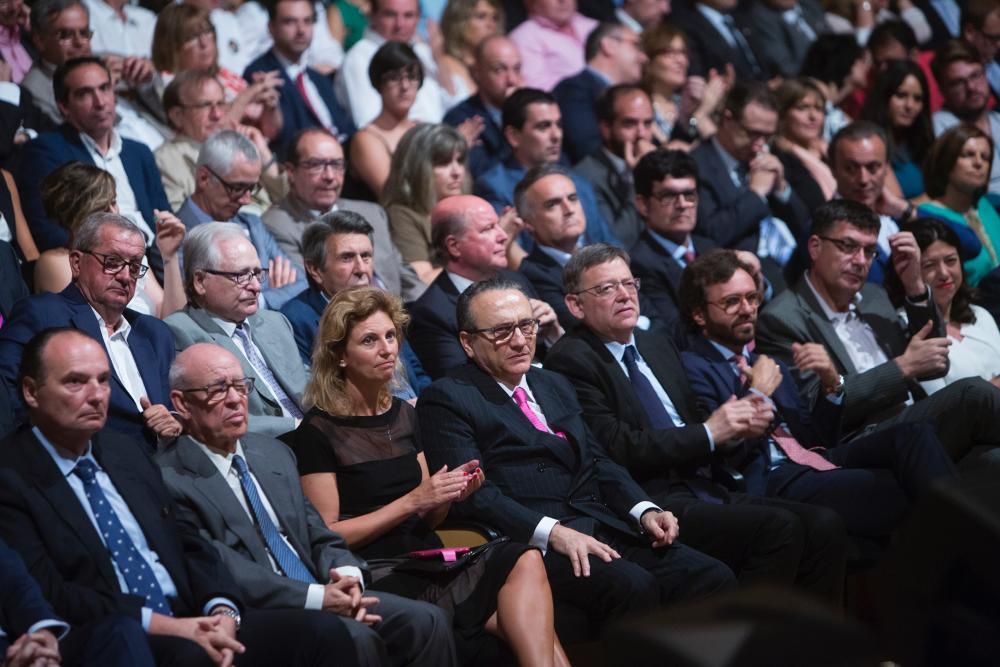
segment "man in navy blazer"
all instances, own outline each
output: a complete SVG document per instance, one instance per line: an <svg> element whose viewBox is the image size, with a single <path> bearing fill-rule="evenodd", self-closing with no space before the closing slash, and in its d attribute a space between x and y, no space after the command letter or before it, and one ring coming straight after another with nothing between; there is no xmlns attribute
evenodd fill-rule
<svg viewBox="0 0 1000 667"><path fill-rule="evenodd" d="M509 158L512 150L503 135L501 109L506 98L522 85L520 53L516 45L504 35L495 35L486 39L477 47L474 64L470 71L477 86L477 93L461 102L446 113L443 119L443 123L456 127L470 118L482 119L483 130L470 148L467 167L474 179L496 164Z"/></svg>
<svg viewBox="0 0 1000 667"><path fill-rule="evenodd" d="M601 148L601 136L595 109L599 97L609 86L639 82L642 72L642 68L647 59L639 47L639 35L633 30L617 22L606 22L598 25L588 36L585 43L586 67L578 73L559 82L552 92L561 110L566 152L573 165Z"/></svg>
<svg viewBox="0 0 1000 667"><path fill-rule="evenodd" d="M658 507L621 466L613 462L585 425L574 391L563 376L531 367L538 327L530 302L516 284L502 279L477 283L462 294L457 309L462 345L471 362L424 390L418 405L421 436L430 467L454 466L471 459L479 460L487 478L481 489L465 501L453 504L452 514L487 522L512 539L542 548L554 599L581 607L597 622L629 612L708 595L732 587L733 575L725 565L678 542L676 517Z"/></svg>
<svg viewBox="0 0 1000 667"><path fill-rule="evenodd" d="M853 439L841 438L841 419L845 382L823 345L815 343L793 344L791 352L799 373L816 375L823 390L808 405L787 367L752 351L760 296L757 273L733 251L717 250L694 261L686 270L681 287L682 309L686 322L699 333L683 356L684 367L704 409L714 409L732 397L754 395L773 407L775 428L763 437L745 441L740 464L749 488L756 493L823 505L838 511L852 534L875 538L886 537L896 528L913 501L935 480L954 473L951 462L929 422L914 421L889 427ZM789 436L803 448L820 448L820 457L803 460L785 441ZM774 381L767 392L762 381L768 374ZM743 377L753 377L751 389Z"/></svg>
<svg viewBox="0 0 1000 667"><path fill-rule="evenodd" d="M313 27L316 17L312 3L307 0L281 0L266 4L269 17L268 28L273 40L273 47L252 62L243 74L252 83L254 73L278 71L284 84L280 89L280 108L283 119L281 131L271 142L272 148L281 155L288 141L301 130L310 127L323 127L335 135L343 143L356 129L350 114L337 102L331 80L307 65L304 57L313 38ZM306 6L312 20L302 20Z"/></svg>
<svg viewBox="0 0 1000 667"><path fill-rule="evenodd" d="M115 214L94 214L83 223L75 238L69 258L73 276L71 284L60 293L38 294L19 300L0 332L0 378L17 411L22 408L17 376L24 346L36 334L43 330L56 327L69 327L83 332L102 344L112 361L111 391L108 426L154 448L158 436L174 436L180 434L180 426L170 415L168 371L174 355L173 341L169 329L158 319L126 309L134 293L138 274L145 271L140 263L144 250L141 232L128 220Z"/></svg>
<svg viewBox="0 0 1000 667"><path fill-rule="evenodd" d="M432 212L432 241L436 254L443 260L444 268L423 294L410 308L411 322L408 337L426 373L435 379L443 376L452 369L465 363L466 358L459 342L459 331L455 310L459 295L475 282L501 276L519 283L530 296L535 315L541 322L541 336L548 343L554 342L562 333L554 311L547 303L539 300L527 280L518 273L507 271L507 235L499 224L495 213L486 201L474 196L463 195L443 199Z"/></svg>
<svg viewBox="0 0 1000 667"><path fill-rule="evenodd" d="M66 162L76 161L97 166L109 172L115 178L119 211L141 228L154 272L159 273L162 266L155 244L155 210L171 211L153 155L145 145L121 137L114 128L115 116L115 96L109 72L100 59L89 57L70 59L56 70L53 81L58 107L67 121L55 131L43 133L24 146L17 181L25 216L40 251L67 246L69 233L46 215L41 196L41 183L46 176Z"/></svg>

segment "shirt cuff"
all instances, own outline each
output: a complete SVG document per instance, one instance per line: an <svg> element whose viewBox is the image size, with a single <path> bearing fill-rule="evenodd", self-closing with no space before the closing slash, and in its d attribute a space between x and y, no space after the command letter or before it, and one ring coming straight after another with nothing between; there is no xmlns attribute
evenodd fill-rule
<svg viewBox="0 0 1000 667"><path fill-rule="evenodd" d="M217 606L227 606L237 613L239 613L239 606L234 602L228 598L222 597L216 597L209 600L203 607L203 615L207 616L210 614L211 610Z"/></svg>
<svg viewBox="0 0 1000 667"><path fill-rule="evenodd" d="M662 511L662 509L654 503L649 501L640 501L629 511L629 515L639 524L642 516L647 510L657 510Z"/></svg>
<svg viewBox="0 0 1000 667"><path fill-rule="evenodd" d="M708 438L710 451L714 453L716 445L715 444L714 437L712 433L707 424L703 424L706 433Z"/></svg>
<svg viewBox="0 0 1000 667"><path fill-rule="evenodd" d="M0 101L5 102L14 106L19 106L21 93L18 85L11 82L0 82Z"/></svg>
<svg viewBox="0 0 1000 667"><path fill-rule="evenodd" d="M37 622L28 628L27 633L31 634L47 628L56 636L57 640L63 639L70 630L69 624L57 619L45 619Z"/></svg>
<svg viewBox="0 0 1000 667"><path fill-rule="evenodd" d="M773 193L773 195L779 202L784 203L788 202L790 198L792 193L792 189L788 183L786 182L784 187L781 191Z"/></svg>
<svg viewBox="0 0 1000 667"><path fill-rule="evenodd" d="M652 323L648 317L644 315L641 315L637 318L636 327L644 331L648 331Z"/></svg>
<svg viewBox="0 0 1000 667"><path fill-rule="evenodd" d="M542 551L543 555L547 552L547 548L550 534L554 527L559 523L556 519L546 516L541 519L537 525L528 544L538 548Z"/></svg>
<svg viewBox="0 0 1000 667"><path fill-rule="evenodd" d="M144 631L148 633L153 613L152 609L144 606L141 610L141 623Z"/></svg>
<svg viewBox="0 0 1000 667"><path fill-rule="evenodd" d="M359 567L351 565L341 566L334 569L342 576L348 576L356 578L358 580L361 591L364 592L365 588L364 577L362 572Z"/></svg>
<svg viewBox="0 0 1000 667"><path fill-rule="evenodd" d="M304 608L308 610L321 610L325 592L325 587L321 584L310 584L307 591L307 595Z"/></svg>
<svg viewBox="0 0 1000 667"><path fill-rule="evenodd" d="M842 390L840 392L833 394L826 394L825 397L829 402L835 405L841 405L843 401L844 393Z"/></svg>

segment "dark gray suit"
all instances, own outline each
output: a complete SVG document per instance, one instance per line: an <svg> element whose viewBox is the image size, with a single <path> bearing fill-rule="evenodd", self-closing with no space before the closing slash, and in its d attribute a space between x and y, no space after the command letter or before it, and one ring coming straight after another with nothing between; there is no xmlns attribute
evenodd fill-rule
<svg viewBox="0 0 1000 667"><path fill-rule="evenodd" d="M763 0L750 5L746 15L747 23L750 28L750 41L753 49L760 59L765 69L773 74L789 78L797 76L806 54L814 39L810 39L807 33L784 20L782 11L771 8ZM816 36L823 34L827 31L822 7L817 0L798 0L797 4L804 21Z"/></svg>
<svg viewBox="0 0 1000 667"><path fill-rule="evenodd" d="M592 184L596 196L599 209L612 227L616 236L623 246L627 248L634 244L644 228L644 223L635 205L635 196L634 187L631 181L618 172L603 148L586 157L575 165L575 170Z"/></svg>
<svg viewBox="0 0 1000 667"><path fill-rule="evenodd" d="M418 278L410 265L405 263L390 236L388 219L385 211L382 207L370 202L342 198L335 202L338 210L355 212L362 216L373 227L373 240L375 273L391 293L401 296L408 303L417 299L426 287ZM299 266L304 266L301 241L305 229L320 217L290 194L274 204L263 214L262 219L276 240L280 248Z"/></svg>
<svg viewBox="0 0 1000 667"><path fill-rule="evenodd" d="M196 343L213 343L224 347L240 361L245 376L256 380L255 387L249 395L249 429L253 432L276 436L295 429L293 418L282 416L282 409L239 348L207 311L189 304L183 310L173 313L164 321L169 327L173 336L175 349L179 352ZM287 395L301 407L301 396L309 379L297 351L293 331L287 319L280 312L261 310L247 319L253 340L275 378Z"/></svg>
<svg viewBox="0 0 1000 667"><path fill-rule="evenodd" d="M258 608L304 608L309 584L288 578L275 572L259 530L213 462L193 439L184 435L156 455L165 483L178 507L178 520L192 524L217 550L248 603ZM327 528L319 514L303 495L293 452L274 438L249 433L240 439L248 466L278 518L282 533L318 582L329 582L329 569L344 566L358 566L367 577L367 564L349 551L343 538ZM449 619L438 607L385 593L375 593L380 602L374 612L384 617L375 629L346 618L345 623L354 640L362 665L405 664L447 665L456 663Z"/></svg>
<svg viewBox="0 0 1000 667"><path fill-rule="evenodd" d="M877 424L878 429L903 421L931 420L935 423L938 436L954 460L961 458L974 446L996 446L1000 441L994 425L1000 422L1000 390L980 378L961 380L927 397L917 382L906 381L894 359L905 352L910 337L929 321L933 321L931 337L944 336L944 325L932 301L922 306L906 303L908 332L881 286L866 282L860 292L862 298L857 307L858 315L872 331L888 361L863 372L858 372L843 343L803 277L797 284L777 297L760 312L757 325L757 352L778 358L792 369L797 383L812 401L820 390L819 378L813 373L802 374L793 367L792 343L816 342L824 345L845 380L842 425L846 432ZM912 395L914 404L907 406L906 401Z"/></svg>

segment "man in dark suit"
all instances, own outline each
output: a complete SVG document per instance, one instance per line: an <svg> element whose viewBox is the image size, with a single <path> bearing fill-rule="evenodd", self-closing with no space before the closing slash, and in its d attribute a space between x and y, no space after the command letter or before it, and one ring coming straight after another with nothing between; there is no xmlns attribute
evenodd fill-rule
<svg viewBox="0 0 1000 667"><path fill-rule="evenodd" d="M243 74L252 83L254 73L279 71L283 84L280 90L280 105L283 121L280 133L272 140L272 147L281 155L290 139L299 131L308 127L324 127L341 141L345 141L356 130L350 115L337 101L331 80L307 65L305 55L312 40L316 14L312 4L305 0L281 0L266 4L269 17L268 29L274 42L272 48L252 62Z"/></svg>
<svg viewBox="0 0 1000 667"><path fill-rule="evenodd" d="M744 81L756 80L761 81L771 76L752 47L753 40L747 38L750 31L742 14L736 11L738 0L701 0L692 3L694 7L679 3L674 5L670 17L670 22L683 30L686 37L690 63L688 75L708 78L711 69L721 73L729 63L734 69L737 80Z"/></svg>
<svg viewBox="0 0 1000 667"><path fill-rule="evenodd" d="M571 386L563 377L531 366L539 326L527 297L516 284L502 279L476 283L460 297L457 309L462 347L472 362L425 389L418 404L421 437L430 467L456 466L473 458L479 460L487 478L481 489L468 500L452 505L452 513L487 522L515 540L542 548L554 599L581 607L597 622L628 612L707 595L731 587L734 578L727 566L676 541L678 525L674 515L657 507L624 469L611 461L585 424Z"/></svg>
<svg viewBox="0 0 1000 667"><path fill-rule="evenodd" d="M643 224L635 204L635 192L632 172L640 158L655 148L652 142L653 106L648 94L637 84L617 84L604 91L597 101L596 108L601 143L576 166L576 170L593 184L599 207L606 219L611 221L616 236L626 248L636 242L643 228Z"/></svg>
<svg viewBox="0 0 1000 667"><path fill-rule="evenodd" d="M27 287L21 276L21 265L14 249L9 243L0 241L0 330L10 318L14 304L20 299L29 295ZM0 439L14 429L14 407L17 403L16 398L10 395L6 386L0 386Z"/></svg>
<svg viewBox="0 0 1000 667"><path fill-rule="evenodd" d="M22 557L56 612L72 625L82 624L121 613L142 624L158 665L308 665L357 664L343 622L335 616L307 610L245 611L229 573L211 545L176 519L176 508L151 457L127 438L103 429L109 398L109 364L99 344L80 332L53 329L37 335L26 347L20 373L22 393L33 425L6 439L0 448L0 534Z"/></svg>
<svg viewBox="0 0 1000 667"><path fill-rule="evenodd" d="M927 397L916 381L941 376L947 372L949 338L920 272L920 252L911 233L894 234L888 240L892 250L891 262L903 285L908 325L904 328L883 287L865 281L876 252L880 221L877 215L862 204L847 200L834 200L821 205L813 214L812 232L806 243L812 266L792 288L775 298L760 314L757 329L757 350L795 367L794 344L815 343L823 344L845 382L842 421L844 431L849 434L869 426L879 430L902 422L931 421L951 458L957 462L974 447L992 447L1000 443L995 426L1000 418L1000 389L979 378L962 379ZM820 394L819 376L796 370L792 374L810 401Z"/></svg>
<svg viewBox="0 0 1000 667"><path fill-rule="evenodd" d="M750 30L750 41L753 52L759 55L763 68L768 72L788 78L797 76L809 48L817 36L828 31L825 21L822 4L817 0L762 0L750 5L746 17L746 23Z"/></svg>
<svg viewBox="0 0 1000 667"><path fill-rule="evenodd" d="M119 210L141 229L154 271L159 274L162 267L154 241L156 224L155 211L166 211L170 209L153 155L145 145L120 137L114 127L115 115L115 97L110 74L103 62L93 57L80 57L68 61L57 69L53 82L57 103L66 122L55 131L42 134L24 146L17 182L25 215L40 251L67 245L70 233L46 216L41 197L41 183L46 176L62 164L73 160L97 166L109 172L115 178Z"/></svg>
<svg viewBox="0 0 1000 667"><path fill-rule="evenodd" d="M639 35L634 31L616 22L606 22L600 24L590 32L585 43L586 67L578 73L564 79L558 83L552 92L561 110L567 155L574 165L601 148L601 136L598 126L598 116L595 112L598 98L610 86L622 84L633 84L639 81L646 58L639 46Z"/></svg>
<svg viewBox="0 0 1000 667"><path fill-rule="evenodd" d="M810 405L802 398L787 366L752 351L760 296L756 271L731 251L716 250L690 264L682 281L682 308L687 324L699 332L682 358L700 403L707 409L715 409L733 396L752 396L773 406L774 428L762 436L746 440L737 454L748 486L758 494L823 505L839 513L851 534L884 539L896 529L913 502L933 481L954 473L951 462L929 423L908 422L852 439L840 437L843 405L848 399L843 379L826 350L818 343L792 344L791 350L797 373L814 375L822 388L822 396L815 396Z"/></svg>
<svg viewBox="0 0 1000 667"><path fill-rule="evenodd" d="M374 269L376 264L372 226L360 215L351 211L339 211L323 216L319 221L310 225L302 236L301 251L304 258L309 287L285 304L281 310L291 325L300 356L307 367L311 364L314 341L324 309L331 299L342 290L361 285L373 285L385 289ZM430 382L408 342L404 340L400 355L406 372L406 376L396 377L393 394L405 400L412 399Z"/></svg>
<svg viewBox="0 0 1000 667"><path fill-rule="evenodd" d="M455 196L441 200L432 212L432 243L444 269L418 300L410 308L411 322L408 337L426 373L435 379L443 376L452 369L465 363L466 358L459 341L459 328L455 316L455 306L461 293L475 282L499 276L518 282L532 297L536 296L529 282L520 274L506 270L508 237L499 224L495 212L485 200L472 196ZM546 302L531 298L534 316L542 322L541 336L550 344L562 334L555 312Z"/></svg>
<svg viewBox="0 0 1000 667"><path fill-rule="evenodd" d="M105 213L91 215L77 231L69 258L74 280L63 292L33 295L18 302L0 332L0 377L18 412L21 406L17 375L24 345L38 332L51 327L72 327L85 333L101 344L112 363L111 393L108 426L154 448L158 437L170 437L180 433L180 425L171 417L167 373L174 354L169 330L156 318L137 313L126 308L135 291L137 279L147 271L141 262L145 250L141 232L128 220L115 214Z"/></svg>
<svg viewBox="0 0 1000 667"><path fill-rule="evenodd" d="M768 422L767 409L759 411L751 399L727 402L710 413L700 409L685 379L678 352L665 334L640 330L637 290L624 250L596 244L578 251L565 269L568 306L581 322L553 347L545 366L568 377L572 381L589 429L600 442L605 443L612 458L628 470L659 505L676 513L683 522L686 543L729 564L742 582L796 582L825 599L839 602L842 592L847 538L842 524L833 512L793 503L771 502L752 495L730 493L711 479L712 459L737 447L740 438L761 436Z"/></svg>
<svg viewBox="0 0 1000 667"><path fill-rule="evenodd" d="M728 92L717 135L709 141L702 143L691 152L700 172L697 231L723 247L747 250L760 256L765 277L780 291L784 284L782 270L794 253L800 239L805 237L809 215L806 207L785 180L783 164L765 148L777 130L778 114L775 98L766 85L738 80Z"/></svg>
<svg viewBox="0 0 1000 667"><path fill-rule="evenodd" d="M247 433L247 388L240 362L229 352L213 344L196 344L178 355L171 370L172 396L188 432L159 453L156 458L182 520L193 524L209 539L230 571L247 603L261 609L320 609L342 617L354 640L361 664L370 667L382 665L457 665L450 621L441 608L386 593L362 593L370 578L366 563L351 553L343 537L330 531L303 493L294 454L283 443L270 437Z"/></svg>
<svg viewBox="0 0 1000 667"><path fill-rule="evenodd" d="M473 178L477 178L496 164L510 159L511 149L503 135L501 109L506 98L522 85L521 72L521 57L516 45L504 35L496 35L485 39L478 45L474 64L470 71L477 86L477 93L456 105L445 114L443 123L456 127L471 118L480 118L484 128L470 148L468 159L468 169Z"/></svg>

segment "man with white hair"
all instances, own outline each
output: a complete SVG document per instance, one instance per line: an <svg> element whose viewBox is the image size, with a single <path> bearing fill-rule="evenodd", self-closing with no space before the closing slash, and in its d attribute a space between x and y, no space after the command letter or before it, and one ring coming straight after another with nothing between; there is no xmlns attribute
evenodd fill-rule
<svg viewBox="0 0 1000 667"><path fill-rule="evenodd" d="M204 142L198 157L195 178L195 192L184 202L177 215L189 230L199 225L213 221L234 223L240 226L252 244L260 260L268 269L267 286L262 292L267 307L277 309L306 287L304 272L286 256L258 215L239 210L250 203L253 194L259 190L262 164L258 150L251 141L238 132L227 130L213 135Z"/></svg>
<svg viewBox="0 0 1000 667"><path fill-rule="evenodd" d="M239 359L245 377L254 381L248 392L249 430L255 433L276 436L294 429L303 416L301 400L307 380L305 369L298 355L291 325L281 313L260 308L259 299L270 272L262 266L254 246L238 224L211 222L194 228L184 243L184 277L188 306L165 319L173 336L175 349L179 352L197 343L208 342L222 346Z"/></svg>

